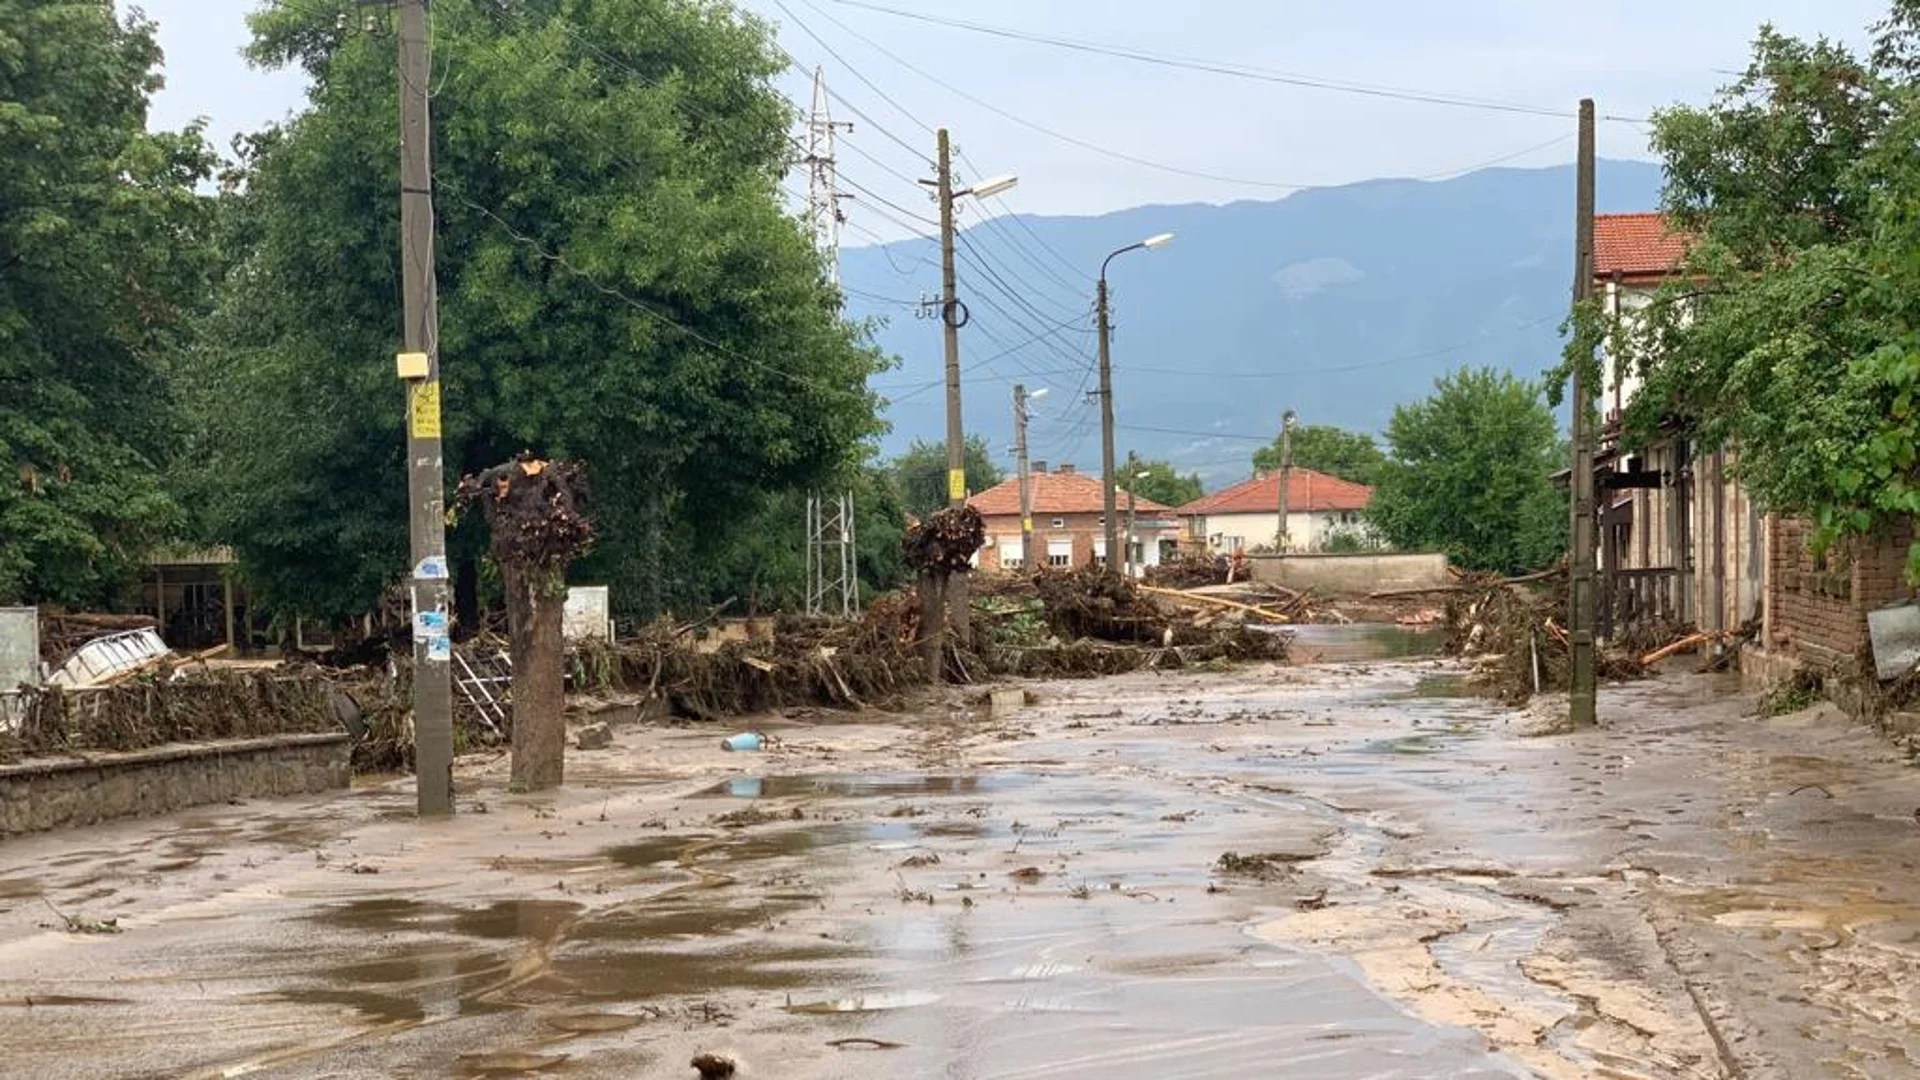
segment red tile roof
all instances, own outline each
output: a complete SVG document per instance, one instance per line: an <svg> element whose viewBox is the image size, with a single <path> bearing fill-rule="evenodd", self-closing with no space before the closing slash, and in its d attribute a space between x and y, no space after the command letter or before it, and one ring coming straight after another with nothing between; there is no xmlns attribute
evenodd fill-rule
<svg viewBox="0 0 1920 1080"><path fill-rule="evenodd" d="M1291 472L1288 500L1290 513L1364 510L1370 503L1372 488L1310 469L1295 466ZM1251 479L1183 506L1176 512L1182 516L1277 513L1279 506L1279 476L1278 472Z"/></svg>
<svg viewBox="0 0 1920 1080"><path fill-rule="evenodd" d="M1074 472L1052 472L1032 474L1032 507L1035 514L1057 515L1091 513L1102 513L1104 509L1102 484L1099 476ZM983 516L1017 516L1020 512L1019 488L1017 476L973 496L968 502ZM1143 514L1171 514L1171 508L1141 496L1136 501L1136 512ZM1118 491L1118 508L1123 514L1127 504L1125 489Z"/></svg>
<svg viewBox="0 0 1920 1080"><path fill-rule="evenodd" d="M1662 276L1677 268L1686 254L1690 237L1669 231L1663 214L1656 213L1595 214L1594 225L1594 274L1597 279L1611 278L1616 272L1626 276Z"/></svg>

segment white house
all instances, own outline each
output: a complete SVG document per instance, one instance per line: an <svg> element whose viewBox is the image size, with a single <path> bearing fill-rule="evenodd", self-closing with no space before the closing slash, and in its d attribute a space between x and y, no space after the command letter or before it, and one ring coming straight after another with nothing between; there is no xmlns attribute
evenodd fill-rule
<svg viewBox="0 0 1920 1080"><path fill-rule="evenodd" d="M1176 512L1186 523L1190 547L1226 554L1257 548L1273 549L1279 529L1280 473L1263 474L1185 505ZM1371 501L1372 488L1307 468L1291 468L1288 492L1288 550L1307 552L1324 551L1331 536L1343 532L1367 536L1362 514Z"/></svg>

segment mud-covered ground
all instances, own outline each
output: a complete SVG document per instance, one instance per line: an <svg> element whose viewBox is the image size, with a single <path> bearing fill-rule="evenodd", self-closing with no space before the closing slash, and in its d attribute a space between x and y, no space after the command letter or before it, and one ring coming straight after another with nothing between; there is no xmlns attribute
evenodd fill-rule
<svg viewBox="0 0 1920 1080"><path fill-rule="evenodd" d="M10 1077L693 1077L696 1052L730 1053L747 1077L1149 1078L1920 1077L1920 775L1870 734L1825 711L1760 720L1730 682L1681 675L1606 691L1601 732L1538 736L1541 720L1463 696L1445 664L1411 659L1034 685L1032 706L1001 718L960 703L915 716L813 714L767 720L782 745L767 754L721 753L716 729L623 729L611 750L571 753L567 790L551 797L507 795L504 761L464 763L460 816L431 826L412 821L410 783L373 783L340 798L242 805L0 843L0 1074ZM1335 631L1300 650L1330 661L1353 652Z"/></svg>

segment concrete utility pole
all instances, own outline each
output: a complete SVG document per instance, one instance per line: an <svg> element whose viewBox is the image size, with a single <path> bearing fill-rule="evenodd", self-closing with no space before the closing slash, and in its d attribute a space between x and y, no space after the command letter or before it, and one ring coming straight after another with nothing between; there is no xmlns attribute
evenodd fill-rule
<svg viewBox="0 0 1920 1080"><path fill-rule="evenodd" d="M960 324L956 291L954 219L954 194L952 183L949 136L945 127L937 131L937 177L941 238L942 295L941 307L946 385L946 438L949 506L957 508L964 504L967 492L961 393L958 331Z"/></svg>
<svg viewBox="0 0 1920 1080"><path fill-rule="evenodd" d="M1588 416L1590 387L1585 384L1584 369L1591 356L1578 357L1572 371L1572 460L1571 464L1572 518L1570 589L1571 649L1570 723L1578 729L1596 724L1595 585L1593 445ZM1579 104L1576 204L1576 268L1573 295L1576 307L1591 298L1593 270L1595 181L1594 102L1585 98Z"/></svg>
<svg viewBox="0 0 1920 1080"><path fill-rule="evenodd" d="M1133 549L1137 525L1137 499L1135 490L1140 479L1147 475L1137 467L1137 458L1131 451L1128 458L1127 471L1129 483L1127 491L1127 524L1123 542L1125 575L1130 578L1134 575Z"/></svg>
<svg viewBox="0 0 1920 1080"><path fill-rule="evenodd" d="M1107 567L1110 572L1118 566L1116 550L1117 534L1115 478L1114 419L1110 354L1110 322L1108 288L1104 268L1097 282L1096 304L1098 335L1098 393L1101 409L1102 443L1103 528Z"/></svg>
<svg viewBox="0 0 1920 1080"><path fill-rule="evenodd" d="M1290 482L1292 465L1291 436L1296 417L1295 411L1289 409L1282 414L1281 449L1281 466L1279 474L1278 501L1278 530L1276 536L1276 552L1285 553L1290 546Z"/></svg>
<svg viewBox="0 0 1920 1080"><path fill-rule="evenodd" d="M453 752L450 675L451 648L445 526L433 206L431 188L429 87L431 70L425 0L399 0L399 87L401 126L401 189L404 350L397 359L398 375L407 383L408 459L414 659L413 677L417 804L420 816L452 815L454 809L451 773Z"/></svg>
<svg viewBox="0 0 1920 1080"><path fill-rule="evenodd" d="M1013 388L1015 443L1022 537L1022 569L1030 573L1034 566L1034 530L1032 516L1032 500L1028 434L1028 395L1024 384L1016 384Z"/></svg>
<svg viewBox="0 0 1920 1080"><path fill-rule="evenodd" d="M1158 248L1173 239L1173 233L1162 233L1115 250L1104 259L1097 280L1096 305L1098 336L1099 397L1101 402L1102 434L1103 530L1109 573L1119 568L1119 558L1116 552L1118 526L1116 508L1114 445L1114 418L1110 354L1111 329L1107 277L1108 266L1115 257L1131 251Z"/></svg>

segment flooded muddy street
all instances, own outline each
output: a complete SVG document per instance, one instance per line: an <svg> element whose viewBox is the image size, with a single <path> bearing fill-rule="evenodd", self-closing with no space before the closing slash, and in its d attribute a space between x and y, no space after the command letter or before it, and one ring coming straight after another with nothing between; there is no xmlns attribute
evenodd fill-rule
<svg viewBox="0 0 1920 1080"><path fill-rule="evenodd" d="M566 790L545 798L506 794L504 761L466 762L457 819L418 825L408 782L370 784L343 798L251 804L7 842L0 857L0 1074L25 1077L691 1077L696 1053L730 1054L746 1077L1244 1077L1920 1077L1920 776L1868 733L1822 711L1763 721L1728 682L1682 676L1607 690L1601 732L1539 736L1545 718L1463 696L1457 670L1429 659L1355 660L1404 650L1346 627L1299 643L1324 664L1032 685L1030 706L1000 717L960 702L918 716L809 714L766 721L779 744L766 754L722 753L717 728L625 728L609 750L572 753Z"/></svg>

